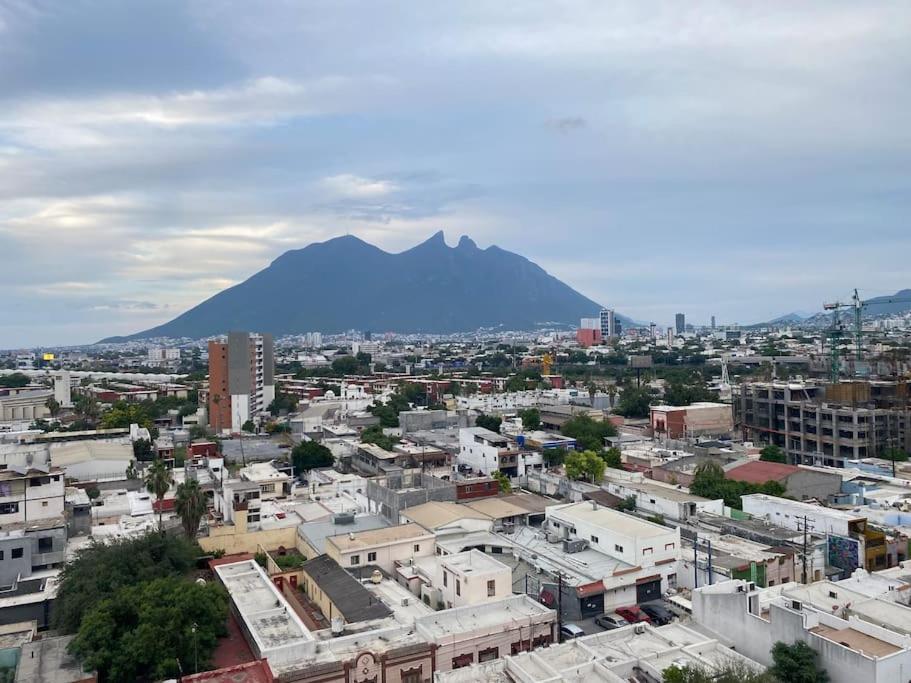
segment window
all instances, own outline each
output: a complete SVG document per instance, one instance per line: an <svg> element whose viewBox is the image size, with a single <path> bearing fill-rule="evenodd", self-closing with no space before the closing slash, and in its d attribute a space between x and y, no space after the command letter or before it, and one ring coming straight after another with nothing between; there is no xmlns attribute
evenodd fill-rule
<svg viewBox="0 0 911 683"><path fill-rule="evenodd" d="M351 566L355 566L360 564L360 556L361 555L357 554L351 556Z"/></svg>
<svg viewBox="0 0 911 683"><path fill-rule="evenodd" d="M479 651L478 656L478 662L480 663L490 661L497 659L499 655L497 647L494 647Z"/></svg>
<svg viewBox="0 0 911 683"><path fill-rule="evenodd" d="M48 501L42 501L42 507L47 507L48 505Z"/></svg>
<svg viewBox="0 0 911 683"><path fill-rule="evenodd" d="M444 587L448 586L448 574L449 573L444 570L443 575L443 583Z"/></svg>
<svg viewBox="0 0 911 683"><path fill-rule="evenodd" d="M496 593L496 589L495 580L487 580L487 593L488 597L494 597Z"/></svg>
<svg viewBox="0 0 911 683"><path fill-rule="evenodd" d="M23 548L19 547L20 548L16 548L12 549L11 554L11 558L14 559L18 559L23 557Z"/></svg>
<svg viewBox="0 0 911 683"><path fill-rule="evenodd" d="M665 550L672 550L675 548L675 544L673 543L667 543L669 544L665 544Z"/></svg>
<svg viewBox="0 0 911 683"><path fill-rule="evenodd" d="M617 544L616 543L614 547L616 552L620 552L622 553L624 551L623 546Z"/></svg>
<svg viewBox="0 0 911 683"><path fill-rule="evenodd" d="M598 543L599 541L598 537L592 534L590 538L592 543Z"/></svg>
<svg viewBox="0 0 911 683"><path fill-rule="evenodd" d="M420 552L420 544L415 544L413 547L414 552Z"/></svg>
<svg viewBox="0 0 911 683"><path fill-rule="evenodd" d="M0 561L3 561L4 559L4 551L0 550Z"/></svg>
<svg viewBox="0 0 911 683"><path fill-rule="evenodd" d="M452 658L452 668L456 669L468 666L472 664L474 658L472 653L468 653Z"/></svg>
<svg viewBox="0 0 911 683"><path fill-rule="evenodd" d="M375 552L368 552L367 559L368 562L375 562L377 557L377 553Z"/></svg>
<svg viewBox="0 0 911 683"><path fill-rule="evenodd" d="M19 512L19 502L14 502L12 503L6 503L0 504L0 514L13 514Z"/></svg>
<svg viewBox="0 0 911 683"><path fill-rule="evenodd" d="M260 488L262 493L267 493L274 492L275 490L275 484L264 484L260 486Z"/></svg>
<svg viewBox="0 0 911 683"><path fill-rule="evenodd" d="M401 675L401 683L423 683L421 667L406 670L402 670Z"/></svg>
<svg viewBox="0 0 911 683"><path fill-rule="evenodd" d="M43 553L51 552L53 549L53 537L42 537L38 539L38 552Z"/></svg>
<svg viewBox="0 0 911 683"><path fill-rule="evenodd" d="M642 553L643 555L647 554L651 554L653 552L653 548L649 547L646 547L642 549Z"/></svg>
<svg viewBox="0 0 911 683"><path fill-rule="evenodd" d="M456 579L456 594L460 596L461 594L461 583L459 579Z"/></svg>

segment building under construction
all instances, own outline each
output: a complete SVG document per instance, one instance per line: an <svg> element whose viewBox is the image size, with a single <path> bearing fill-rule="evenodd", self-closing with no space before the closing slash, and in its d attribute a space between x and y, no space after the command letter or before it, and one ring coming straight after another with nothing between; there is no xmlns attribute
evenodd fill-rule
<svg viewBox="0 0 911 683"><path fill-rule="evenodd" d="M844 467L848 461L882 456L892 448L911 452L911 411L908 380L889 381L848 381L833 383L810 381L772 381L747 383L733 387L734 428L741 430L744 440L762 444L773 444L783 449L792 464Z"/></svg>

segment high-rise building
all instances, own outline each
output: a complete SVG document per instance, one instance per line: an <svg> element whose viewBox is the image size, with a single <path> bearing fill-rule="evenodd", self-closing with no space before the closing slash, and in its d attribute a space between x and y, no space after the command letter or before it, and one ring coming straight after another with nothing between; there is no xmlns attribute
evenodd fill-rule
<svg viewBox="0 0 911 683"><path fill-rule="evenodd" d="M655 341L657 338L657 333L656 324L652 321L649 326L649 334L650 340Z"/></svg>
<svg viewBox="0 0 911 683"><path fill-rule="evenodd" d="M714 315L712 315L711 318L711 329L713 332L716 328L716 319Z"/></svg>
<svg viewBox="0 0 911 683"><path fill-rule="evenodd" d="M621 332L621 327L613 309L603 309L600 313L600 327L602 339L607 340L619 337Z"/></svg>
<svg viewBox="0 0 911 683"><path fill-rule="evenodd" d="M228 431L239 432L246 421L254 418L264 412L275 398L274 375L274 353L272 335L241 332L229 332L226 343L209 341L209 425L216 432Z"/></svg>
<svg viewBox="0 0 911 683"><path fill-rule="evenodd" d="M682 313L677 313L675 317L675 326L677 334L683 334L685 331L685 315Z"/></svg>
<svg viewBox="0 0 911 683"><path fill-rule="evenodd" d="M675 337L675 329L672 327L667 327L667 343L668 347L672 347L674 345Z"/></svg>

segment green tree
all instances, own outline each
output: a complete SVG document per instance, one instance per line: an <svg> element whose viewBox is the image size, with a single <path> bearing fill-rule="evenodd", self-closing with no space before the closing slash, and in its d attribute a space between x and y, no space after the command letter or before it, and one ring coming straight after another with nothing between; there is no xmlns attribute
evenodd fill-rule
<svg viewBox="0 0 911 683"><path fill-rule="evenodd" d="M183 537L149 533L136 538L116 539L107 542L93 541L87 546L78 550L73 560L64 564L53 612L53 626L65 633L76 633L87 612L105 597L124 587L162 577L183 575L191 570L199 551L195 545Z"/></svg>
<svg viewBox="0 0 911 683"><path fill-rule="evenodd" d="M625 511L630 512L635 511L637 506L637 501L635 496L631 495L624 498L618 505L617 509L621 511Z"/></svg>
<svg viewBox="0 0 911 683"><path fill-rule="evenodd" d="M584 479L588 479L593 483L599 483L603 478L605 463L603 459L594 451L583 451L569 454L566 458L564 464L567 477L575 480Z"/></svg>
<svg viewBox="0 0 911 683"><path fill-rule="evenodd" d="M543 452L543 457L547 467L556 467L564 464L565 459L567 455L567 450L561 447L559 448L555 448L545 449Z"/></svg>
<svg viewBox="0 0 911 683"><path fill-rule="evenodd" d="M291 456L294 471L299 474L312 469L331 467L334 463L334 458L330 450L325 446L314 441L307 440L298 444L292 449Z"/></svg>
<svg viewBox="0 0 911 683"><path fill-rule="evenodd" d="M779 463L786 463L787 459L785 454L781 448L775 445L768 445L760 451L760 461Z"/></svg>
<svg viewBox="0 0 911 683"><path fill-rule="evenodd" d="M887 448L882 452L881 457L884 459L895 462L904 462L909 460L909 453L899 448Z"/></svg>
<svg viewBox="0 0 911 683"><path fill-rule="evenodd" d="M251 434L255 432L256 428L255 424L252 420L248 419L243 424L241 428L243 432L251 433Z"/></svg>
<svg viewBox="0 0 911 683"><path fill-rule="evenodd" d="M195 539L201 520L207 509L207 501L205 492L201 489L197 480L190 479L178 485L176 493L175 509L181 520L182 525L186 534L189 539Z"/></svg>
<svg viewBox="0 0 911 683"><path fill-rule="evenodd" d="M86 616L69 648L71 653L81 658L87 667L98 671L100 679L114 683L142 680L159 680L178 677L182 670L191 671L208 668L210 656L219 638L227 633L228 600L224 590L216 583L199 584L184 578L168 577L121 588L98 603Z"/></svg>
<svg viewBox="0 0 911 683"><path fill-rule="evenodd" d="M521 419L523 428L530 430L536 430L541 426L540 411L536 408L532 407L519 411L518 415Z"/></svg>
<svg viewBox="0 0 911 683"><path fill-rule="evenodd" d="M562 425L561 434L575 439L578 446L584 450L599 451L604 448L604 438L617 435L616 427L608 421L598 421L583 413L573 417Z"/></svg>
<svg viewBox="0 0 911 683"><path fill-rule="evenodd" d="M715 666L705 667L694 664L689 664L681 668L678 664L673 665L662 672L663 683L778 683L774 677L767 672L755 670L743 662L731 660Z"/></svg>
<svg viewBox="0 0 911 683"><path fill-rule="evenodd" d="M60 403L53 397L49 397L46 402L46 406L48 409L51 417L56 417L60 413L61 407Z"/></svg>
<svg viewBox="0 0 911 683"><path fill-rule="evenodd" d="M138 461L151 461L154 457L154 452L151 441L147 439L137 439L132 444L134 456Z"/></svg>
<svg viewBox="0 0 911 683"><path fill-rule="evenodd" d="M333 371L339 375L344 375L357 374L361 367L357 359L353 356L347 355L337 357L333 360L331 366Z"/></svg>
<svg viewBox="0 0 911 683"><path fill-rule="evenodd" d="M30 382L29 376L19 372L15 372L8 375L0 375L0 387L9 388L19 388L27 386Z"/></svg>
<svg viewBox="0 0 911 683"><path fill-rule="evenodd" d="M87 421L94 425L100 415L100 407L95 397L90 393L86 392L79 395L74 399L74 411L79 418Z"/></svg>
<svg viewBox="0 0 911 683"><path fill-rule="evenodd" d="M491 473L491 476L498 481L499 489L501 493L507 494L511 493L512 489L511 482L508 475L498 470Z"/></svg>
<svg viewBox="0 0 911 683"><path fill-rule="evenodd" d="M527 381L525 377L521 375L514 375L507 380L504 387L506 392L517 392L527 390Z"/></svg>
<svg viewBox="0 0 911 683"><path fill-rule="evenodd" d="M502 418L498 416L479 414L475 421L476 426L484 428L494 432L499 433L502 422Z"/></svg>
<svg viewBox="0 0 911 683"><path fill-rule="evenodd" d="M693 403L700 402L717 400L717 396L702 384L687 384L680 382L672 382L665 391L664 402L673 406L687 406Z"/></svg>
<svg viewBox="0 0 911 683"><path fill-rule="evenodd" d="M779 680L789 683L827 683L829 679L828 673L817 664L818 653L806 643L800 640L790 644L779 641L774 644L771 651L773 666L769 668L769 673Z"/></svg>
<svg viewBox="0 0 911 683"><path fill-rule="evenodd" d="M361 432L360 438L363 443L371 443L388 451L392 451L396 443L398 443L398 439L384 433L382 427L378 425L372 425Z"/></svg>
<svg viewBox="0 0 911 683"><path fill-rule="evenodd" d="M169 489L173 480L172 473L161 459L157 459L148 468L145 475L145 484L149 493L155 495L159 509L159 531L163 534L163 509L162 500Z"/></svg>
<svg viewBox="0 0 911 683"><path fill-rule="evenodd" d="M621 453L620 449L616 447L612 447L602 452L602 456L607 466L616 469L624 469L623 467Z"/></svg>
<svg viewBox="0 0 911 683"><path fill-rule="evenodd" d="M645 418L649 416L650 410L651 398L647 390L639 388L629 387L622 391L614 409L615 413L631 418Z"/></svg>

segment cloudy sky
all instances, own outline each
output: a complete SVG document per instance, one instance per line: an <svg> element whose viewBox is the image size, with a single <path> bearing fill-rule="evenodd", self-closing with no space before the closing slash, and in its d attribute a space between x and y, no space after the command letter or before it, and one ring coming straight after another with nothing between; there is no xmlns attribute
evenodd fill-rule
<svg viewBox="0 0 911 683"><path fill-rule="evenodd" d="M443 228L451 245L462 234L524 254L592 298L639 319L668 323L679 309L692 321L752 322L794 310L810 310L857 287L869 297L911 286L911 2L729 2L572 1L406 2L323 0L279 2L0 0L0 347L82 343L155 325L262 268L283 251L350 232L391 251L405 249Z"/></svg>

